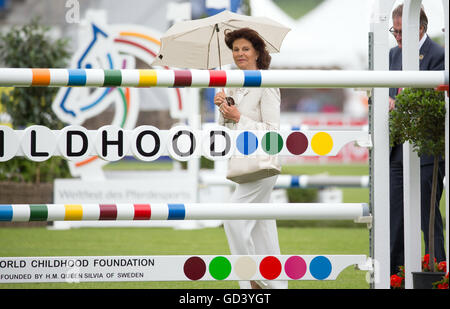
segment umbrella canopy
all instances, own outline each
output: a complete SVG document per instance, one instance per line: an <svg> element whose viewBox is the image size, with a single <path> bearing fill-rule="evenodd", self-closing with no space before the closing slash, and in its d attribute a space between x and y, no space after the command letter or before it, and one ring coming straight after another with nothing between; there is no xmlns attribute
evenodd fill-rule
<svg viewBox="0 0 450 309"><path fill-rule="evenodd" d="M277 22L265 17L254 17L237 14L229 11L224 11L213 16L201 19L180 22L173 25L164 35L161 39L161 46L160 51L152 65L184 68L201 69L210 69L220 67L225 64L229 64L233 62L232 51L225 45L225 32L231 31L242 28L248 27L256 31L266 43L267 50L271 53L279 52L283 40L290 29Z"/></svg>

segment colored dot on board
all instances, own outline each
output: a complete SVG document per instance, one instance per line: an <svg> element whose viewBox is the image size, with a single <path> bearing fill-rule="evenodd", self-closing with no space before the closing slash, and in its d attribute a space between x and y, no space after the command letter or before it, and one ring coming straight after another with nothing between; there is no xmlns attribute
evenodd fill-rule
<svg viewBox="0 0 450 309"><path fill-rule="evenodd" d="M305 275L307 268L306 261L305 263L304 259L299 256L291 256L286 260L285 265L285 271L288 276L292 279L296 280L300 279Z"/></svg>
<svg viewBox="0 0 450 309"><path fill-rule="evenodd" d="M311 141L311 146L314 152L319 155L325 155L329 153L332 150L333 146L333 141L331 137L328 133L324 132L319 132L314 135Z"/></svg>
<svg viewBox="0 0 450 309"><path fill-rule="evenodd" d="M310 263L310 272L313 277L319 280L322 280L327 278L331 273L332 267L331 263L329 259L323 256L316 256Z"/></svg>
<svg viewBox="0 0 450 309"><path fill-rule="evenodd" d="M195 257L191 257L185 261L183 270L187 278L191 280L197 280L201 279L204 275L206 271L206 265L202 258L194 256Z"/></svg>
<svg viewBox="0 0 450 309"><path fill-rule="evenodd" d="M237 259L233 267L234 271L239 278L243 280L248 280L252 278L255 275L257 268L256 262L250 257L246 256L242 256Z"/></svg>
<svg viewBox="0 0 450 309"><path fill-rule="evenodd" d="M255 134L251 133L253 132L243 131L245 132L240 133L237 138L236 143L237 148L242 154L247 155L251 154L256 151L256 150L258 146L258 140Z"/></svg>
<svg viewBox="0 0 450 309"><path fill-rule="evenodd" d="M308 140L304 133L298 132L292 132L288 137L286 141L286 146L289 152L295 155L299 155L304 153L307 150L308 146Z"/></svg>
<svg viewBox="0 0 450 309"><path fill-rule="evenodd" d="M231 264L228 259L222 256L217 256L219 257L216 257L210 262L209 267L209 271L212 277L217 280L223 280L227 278L231 272L232 266L231 268Z"/></svg>
<svg viewBox="0 0 450 309"><path fill-rule="evenodd" d="M272 256L266 256L260 263L259 269L261 274L265 279L270 280L276 279L280 274L282 269L282 267L281 263L276 257Z"/></svg>
<svg viewBox="0 0 450 309"><path fill-rule="evenodd" d="M278 154L281 150L283 146L283 140L281 136L277 133L275 132L267 132L263 137L262 142L261 144L264 151L269 154L272 155Z"/></svg>

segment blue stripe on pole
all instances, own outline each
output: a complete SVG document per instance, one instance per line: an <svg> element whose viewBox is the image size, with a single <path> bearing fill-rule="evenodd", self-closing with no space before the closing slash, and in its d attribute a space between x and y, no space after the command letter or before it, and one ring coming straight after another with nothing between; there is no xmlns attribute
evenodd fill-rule
<svg viewBox="0 0 450 309"><path fill-rule="evenodd" d="M68 70L69 74L68 86L82 86L86 85L86 71L82 69L70 69Z"/></svg>
<svg viewBox="0 0 450 309"><path fill-rule="evenodd" d="M244 70L244 83L243 87L260 87L261 85L261 72L259 71L250 71Z"/></svg>
<svg viewBox="0 0 450 309"><path fill-rule="evenodd" d="M184 220L185 218L185 205L183 204L168 204L169 211L168 216L168 220Z"/></svg>
<svg viewBox="0 0 450 309"><path fill-rule="evenodd" d="M300 187L299 182L299 176L291 176L291 185L289 185L293 188L298 188Z"/></svg>
<svg viewBox="0 0 450 309"><path fill-rule="evenodd" d="M13 214L13 210L12 205L0 205L0 221L12 221Z"/></svg>

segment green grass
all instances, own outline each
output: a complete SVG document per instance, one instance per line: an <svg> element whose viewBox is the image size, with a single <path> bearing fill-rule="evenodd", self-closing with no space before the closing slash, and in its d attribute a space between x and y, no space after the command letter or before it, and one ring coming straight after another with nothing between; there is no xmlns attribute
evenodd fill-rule
<svg viewBox="0 0 450 309"><path fill-rule="evenodd" d="M190 255L229 254L228 244L223 228L211 228L196 230L176 230L169 228L88 228L65 230L49 230L45 228L1 228L0 233L0 256L56 256L111 255L173 255L177 254ZM330 228L279 228L279 238L282 254L368 254L369 247L368 238L368 230L364 228L356 229ZM65 283L0 284L0 289L49 289L79 288L124 289L145 288L158 289L238 289L238 283L234 281L199 281L197 282L125 282ZM358 271L350 267L343 271L336 281L289 281L289 288L294 289L306 288L329 289L339 288L346 289L356 288L361 289L368 288L365 278L365 272Z"/></svg>

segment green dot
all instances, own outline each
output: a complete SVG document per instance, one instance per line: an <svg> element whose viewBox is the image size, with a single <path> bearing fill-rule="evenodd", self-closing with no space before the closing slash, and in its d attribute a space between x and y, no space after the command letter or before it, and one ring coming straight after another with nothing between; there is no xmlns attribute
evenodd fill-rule
<svg viewBox="0 0 450 309"><path fill-rule="evenodd" d="M281 150L283 146L283 140L281 136L278 133L274 132L268 132L263 136L262 143L262 147L265 152L271 155L273 155L278 154Z"/></svg>
<svg viewBox="0 0 450 309"><path fill-rule="evenodd" d="M231 263L225 257L219 256L217 257L216 257L210 262L209 267L209 271L212 277L217 280L222 280L227 278L231 272Z"/></svg>

